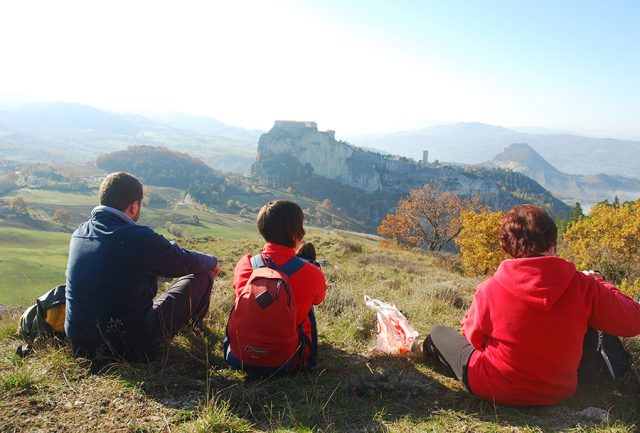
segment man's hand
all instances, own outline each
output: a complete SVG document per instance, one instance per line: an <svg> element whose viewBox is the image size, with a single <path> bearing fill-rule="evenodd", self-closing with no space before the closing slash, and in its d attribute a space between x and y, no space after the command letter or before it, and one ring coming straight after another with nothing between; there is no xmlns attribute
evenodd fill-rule
<svg viewBox="0 0 640 433"><path fill-rule="evenodd" d="M600 272L599 271L591 270L583 270L582 273L588 276L594 277L595 278L599 280L604 280L604 278Z"/></svg>
<svg viewBox="0 0 640 433"><path fill-rule="evenodd" d="M216 265L214 269L213 268L212 273L214 280L217 277L220 271L219 265L217 262Z"/></svg>

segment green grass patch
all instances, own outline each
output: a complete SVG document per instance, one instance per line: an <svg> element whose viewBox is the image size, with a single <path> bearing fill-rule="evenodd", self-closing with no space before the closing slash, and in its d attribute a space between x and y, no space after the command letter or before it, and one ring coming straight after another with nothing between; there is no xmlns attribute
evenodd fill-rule
<svg viewBox="0 0 640 433"><path fill-rule="evenodd" d="M16 333L17 327L14 323L10 325L5 325L0 327L0 340L10 339L11 338L15 337Z"/></svg>
<svg viewBox="0 0 640 433"><path fill-rule="evenodd" d="M28 189L25 188L17 191L15 194L23 197L29 207L34 204L47 205L70 206L94 206L98 200L97 193L93 192L89 193L80 193L64 192L52 190Z"/></svg>
<svg viewBox="0 0 640 433"><path fill-rule="evenodd" d="M64 233L38 231L34 230L0 227L0 304L26 306L34 303L36 298L54 286L64 283L64 275L68 254L69 235Z"/></svg>
<svg viewBox="0 0 640 433"><path fill-rule="evenodd" d="M183 426L183 432L188 433L242 433L254 431L253 426L250 422L235 415L229 402L221 399L215 399L201 408L196 420Z"/></svg>
<svg viewBox="0 0 640 433"><path fill-rule="evenodd" d="M0 390L7 391L18 391L20 390L29 391L33 389L37 381L31 373L25 370L22 369L5 373L0 376Z"/></svg>

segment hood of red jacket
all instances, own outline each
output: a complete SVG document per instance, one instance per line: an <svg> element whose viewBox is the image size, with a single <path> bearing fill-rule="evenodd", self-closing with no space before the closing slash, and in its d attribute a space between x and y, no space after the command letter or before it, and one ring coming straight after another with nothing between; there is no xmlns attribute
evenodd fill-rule
<svg viewBox="0 0 640 433"><path fill-rule="evenodd" d="M506 290L540 311L549 311L564 292L576 274L576 268L574 264L556 256L544 256L531 258L507 259L502 262L494 275L493 279Z"/></svg>

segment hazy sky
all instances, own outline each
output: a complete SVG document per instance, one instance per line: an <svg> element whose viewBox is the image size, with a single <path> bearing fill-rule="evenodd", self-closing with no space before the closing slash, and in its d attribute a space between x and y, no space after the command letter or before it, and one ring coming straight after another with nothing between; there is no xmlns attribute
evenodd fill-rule
<svg viewBox="0 0 640 433"><path fill-rule="evenodd" d="M640 138L640 1L563 1L474 1L359 1L337 0L307 1L268 0L246 1L166 1L18 0L0 2L0 95L79 102L117 111L177 111L211 116L233 125L269 129L275 119L316 120L321 129L337 129L337 135L418 128L441 122L476 121L506 126L536 126L618 137Z"/></svg>

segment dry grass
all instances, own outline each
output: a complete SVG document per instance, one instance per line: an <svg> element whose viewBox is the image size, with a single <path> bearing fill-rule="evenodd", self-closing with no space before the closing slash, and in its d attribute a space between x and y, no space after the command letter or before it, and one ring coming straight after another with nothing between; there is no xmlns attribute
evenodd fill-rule
<svg viewBox="0 0 640 433"><path fill-rule="evenodd" d="M18 343L11 335L18 317L13 313L0 314L0 431L219 432L227 431L362 432L484 431L489 432L594 431L627 432L640 427L640 385L633 374L618 383L581 387L575 397L557 407L530 409L500 407L466 394L461 386L432 364L418 360L376 355L369 350L375 343L375 316L362 302L365 294L396 304L423 335L437 322L456 326L472 298L477 279L466 278L441 264L449 259L403 251L383 250L374 243L316 234L312 238L321 259L329 261L324 270L330 287L325 302L316 310L321 338L319 366L313 371L266 381L247 380L243 374L228 369L222 358L221 342L233 295L229 285L236 260L245 253L260 251L260 241L190 240L188 246L216 254L222 258L222 274L215 287L206 332L201 336L189 331L179 334L161 359L148 364L102 363L72 359L63 348L46 345L24 360L12 355ZM590 406L603 409L609 418L601 422L579 414ZM638 360L640 343L632 338L629 345Z"/></svg>

